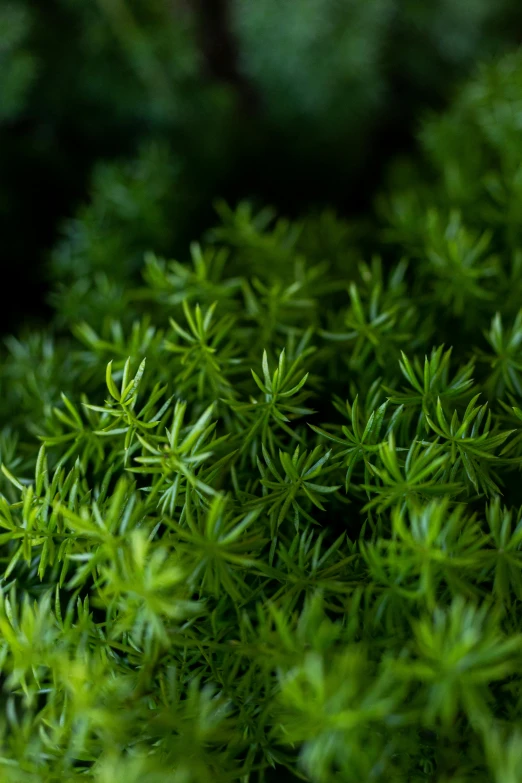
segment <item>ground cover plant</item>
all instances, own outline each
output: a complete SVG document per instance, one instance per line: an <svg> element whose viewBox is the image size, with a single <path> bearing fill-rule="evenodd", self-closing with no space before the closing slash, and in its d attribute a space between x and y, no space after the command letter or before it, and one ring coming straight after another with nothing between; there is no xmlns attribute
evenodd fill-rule
<svg viewBox="0 0 522 783"><path fill-rule="evenodd" d="M483 67L446 114L429 119L421 136L422 158L396 165L371 225L343 222L331 213L292 222L244 203L235 208L219 203L219 224L180 261L166 260L149 250L138 278L85 255L83 265L68 265L63 244L55 253L54 321L48 330L9 339L0 377L1 440L0 553L3 573L0 606L1 722L0 762L4 781L244 781L469 781L513 783L522 779L521 702L522 466L521 165L522 56L517 54ZM115 235L115 247L125 257L125 241Z"/></svg>

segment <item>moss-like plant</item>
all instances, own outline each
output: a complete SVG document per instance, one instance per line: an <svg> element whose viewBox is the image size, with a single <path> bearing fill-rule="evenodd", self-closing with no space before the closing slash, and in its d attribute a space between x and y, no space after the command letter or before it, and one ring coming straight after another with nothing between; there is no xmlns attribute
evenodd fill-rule
<svg viewBox="0 0 522 783"><path fill-rule="evenodd" d="M0 557L2 568L0 611L1 716L0 764L4 781L172 781L190 783L300 779L321 783L373 781L470 781L516 783L522 776L521 710L522 654L522 499L519 476L522 463L522 357L519 159L522 58L518 55L483 69L446 116L430 121L424 131L425 162L400 170L368 233L328 215L295 223L242 204L235 210L220 205L220 225L180 263L148 253L139 283L101 263L103 241L86 248L82 273L55 294L56 317L48 332L10 340L0 376L1 434ZM124 238L114 236L115 255L124 254Z"/></svg>

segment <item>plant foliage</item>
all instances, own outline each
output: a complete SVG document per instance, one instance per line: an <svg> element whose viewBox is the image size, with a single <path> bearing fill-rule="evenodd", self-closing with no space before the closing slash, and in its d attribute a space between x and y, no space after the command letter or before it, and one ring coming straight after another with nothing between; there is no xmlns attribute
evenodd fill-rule
<svg viewBox="0 0 522 783"><path fill-rule="evenodd" d="M242 203L234 210L221 204L218 227L179 262L148 253L139 285L99 261L111 236L116 257L126 252L116 224L102 229L92 211L93 244L83 245L85 263L54 296L55 316L49 330L9 339L0 374L0 459L0 665L1 669L0 768L5 781L175 781L181 783L299 779L319 783L374 781L463 781L513 783L522 779L522 620L522 548L521 251L519 231L522 57L515 55L483 69L446 115L429 120L422 135L425 160L398 171L394 186L380 198L379 215L360 249L350 226L330 215L293 223Z"/></svg>

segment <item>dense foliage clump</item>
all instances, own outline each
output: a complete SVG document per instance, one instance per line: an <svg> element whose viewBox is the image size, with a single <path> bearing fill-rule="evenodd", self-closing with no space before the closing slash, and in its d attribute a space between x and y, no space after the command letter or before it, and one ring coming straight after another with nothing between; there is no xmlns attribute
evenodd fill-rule
<svg viewBox="0 0 522 783"><path fill-rule="evenodd" d="M522 459L522 248L519 235L522 57L515 55L483 68L446 115L429 120L422 133L423 160L397 166L372 226L345 223L330 213L293 223L242 203L234 210L221 203L219 225L179 263L148 252L139 282L132 276L135 246L118 233L82 246L78 263L68 264L65 244L55 252L55 317L50 330L10 339L0 378L1 434L0 539L3 579L0 607L0 660L3 674L0 763L5 781L260 781L292 779L315 781L470 781L514 783L522 778L521 703L522 661L522 495L519 484ZM105 240L130 262L122 274L104 255ZM151 239L168 229L150 208Z"/></svg>

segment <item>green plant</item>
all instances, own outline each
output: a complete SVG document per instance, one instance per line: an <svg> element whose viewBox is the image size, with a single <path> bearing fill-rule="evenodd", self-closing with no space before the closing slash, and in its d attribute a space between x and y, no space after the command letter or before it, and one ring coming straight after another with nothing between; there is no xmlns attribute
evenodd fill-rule
<svg viewBox="0 0 522 783"><path fill-rule="evenodd" d="M140 284L106 268L96 276L87 250L80 276L55 295L55 317L47 332L9 340L0 375L0 412L6 428L0 435L0 660L1 672L0 767L6 781L166 780L190 783L300 779L317 782L517 780L520 770L522 635L519 607L522 588L521 423L518 342L521 283L517 225L506 228L491 207L487 183L472 176L458 216L442 170L426 179L412 166L398 189L380 201L384 214L370 229L386 259L357 264L359 252L351 227L329 216L293 223L241 203L235 210L220 205L221 222L184 262L148 255ZM521 81L503 76L522 73L521 55L483 70L449 114L468 110L486 157L502 156L502 183L512 182L518 139L510 109ZM497 148L498 126L491 128L489 100L510 128ZM423 132L444 160L435 140L444 120L436 119ZM517 211L518 190L508 187L510 215ZM488 80L499 81L504 92L487 93ZM325 261L319 248L338 248Z"/></svg>

